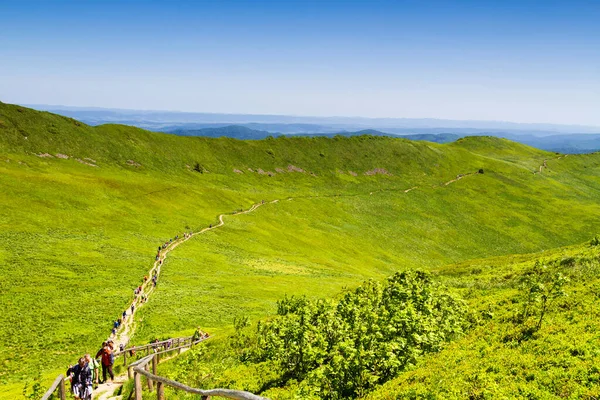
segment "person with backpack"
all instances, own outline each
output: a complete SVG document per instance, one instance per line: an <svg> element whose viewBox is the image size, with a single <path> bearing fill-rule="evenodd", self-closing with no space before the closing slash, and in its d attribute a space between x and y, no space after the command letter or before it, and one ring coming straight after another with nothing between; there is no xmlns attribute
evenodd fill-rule
<svg viewBox="0 0 600 400"><path fill-rule="evenodd" d="M103 383L107 382L107 374L109 375L112 381L114 381L114 374L112 370L113 365L114 361L113 349L111 345L112 341L103 343L102 349L97 353L96 357L101 356L102 373L103 379Z"/></svg>
<svg viewBox="0 0 600 400"><path fill-rule="evenodd" d="M78 364L68 370L71 375L71 388L75 399L87 400L91 400L93 388L92 387L92 373L89 366L86 362L85 357L81 357L78 362Z"/></svg>
<svg viewBox="0 0 600 400"><path fill-rule="evenodd" d="M97 386L99 383L99 375L100 363L88 353L88 354L85 355L85 359L92 373L92 382Z"/></svg>

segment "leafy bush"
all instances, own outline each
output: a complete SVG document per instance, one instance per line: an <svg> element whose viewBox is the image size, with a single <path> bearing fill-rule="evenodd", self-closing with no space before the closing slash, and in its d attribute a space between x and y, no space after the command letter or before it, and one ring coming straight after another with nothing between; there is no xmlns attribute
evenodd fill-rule
<svg viewBox="0 0 600 400"><path fill-rule="evenodd" d="M285 298L278 302L279 317L258 325L256 341L245 358L256 362L273 361L278 365L285 380L305 380L311 390L318 393L320 398L335 399L361 396L376 385L387 381L410 365L414 365L421 354L440 350L444 343L463 333L466 325L466 309L462 302L449 295L424 272L404 272L393 275L383 284L370 280L353 291L346 293L339 301L325 300L310 301L303 298Z"/></svg>

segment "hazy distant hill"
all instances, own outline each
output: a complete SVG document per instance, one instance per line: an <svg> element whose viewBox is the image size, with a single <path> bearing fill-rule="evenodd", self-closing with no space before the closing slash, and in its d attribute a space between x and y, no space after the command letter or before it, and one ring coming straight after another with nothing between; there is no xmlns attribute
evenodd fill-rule
<svg viewBox="0 0 600 400"><path fill-rule="evenodd" d="M316 117L272 115L217 114L92 108L37 105L32 108L50 111L77 119L91 125L100 125L108 123L116 123L136 126L150 130L177 134L181 136L229 137L240 139L262 139L269 136L287 135L320 136L332 137L336 135L351 136L366 134L377 136L399 136L413 140L425 140L440 143L447 143L466 136L494 136L508 139L549 151L567 153L586 153L600 150L600 127L542 124L525 124L491 121L462 121L431 119L332 117Z"/></svg>
<svg viewBox="0 0 600 400"><path fill-rule="evenodd" d="M168 132L183 136L213 137L228 137L243 140L258 140L266 138L270 136L278 136L282 134L263 130L252 129L246 126L236 125L228 125L230 126L210 127L198 129L175 129ZM347 137L364 135L379 136L400 137L411 140L421 140L439 143L448 143L456 140L464 136L453 134L426 134L400 135L378 131L378 130L367 129L353 132L315 133L301 133L289 134L285 136L303 136L310 137L317 136L326 137L343 136Z"/></svg>
<svg viewBox="0 0 600 400"><path fill-rule="evenodd" d="M260 124L251 128L273 131L284 131L279 127L268 126L284 124L290 128L296 124L297 132L306 132L305 125L313 125L309 131L317 133L339 131L353 131L367 129L374 129L397 133L397 129L419 130L424 129L467 130L473 133L487 131L533 133L537 135L546 135L562 133L600 133L600 127L573 125L562 125L538 123L519 123L500 121L451 120L428 118L394 118L330 117L273 115L237 114L203 113L163 111L113 109L59 106L49 105L26 105L35 109L48 111L75 118L89 124L96 125L104 123L118 123L129 124L150 129L162 129L167 126L190 124L224 124L233 125Z"/></svg>

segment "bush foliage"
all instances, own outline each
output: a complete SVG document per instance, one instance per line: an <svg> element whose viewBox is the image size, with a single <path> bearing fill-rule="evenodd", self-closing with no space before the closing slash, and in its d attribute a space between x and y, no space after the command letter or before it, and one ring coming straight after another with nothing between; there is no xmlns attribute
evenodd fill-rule
<svg viewBox="0 0 600 400"><path fill-rule="evenodd" d="M278 302L278 316L272 320L258 325L254 346L247 350L253 354L249 358L256 362L275 361L284 380L306 380L320 398L336 399L360 396L376 385L386 382L408 366L415 365L421 354L438 351L448 341L463 333L466 325L466 309L462 302L454 298L433 282L428 274L419 271L397 273L382 283L370 280L352 291L345 293L339 301L321 299L310 301L303 298L287 297Z"/></svg>

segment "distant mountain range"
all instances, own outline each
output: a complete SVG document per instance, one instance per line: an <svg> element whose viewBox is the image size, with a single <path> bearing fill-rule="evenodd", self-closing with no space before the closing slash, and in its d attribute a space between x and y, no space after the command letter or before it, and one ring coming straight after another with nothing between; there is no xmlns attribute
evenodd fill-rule
<svg viewBox="0 0 600 400"><path fill-rule="evenodd" d="M586 153L600 150L600 127L571 125L531 124L491 121L466 121L431 119L385 118L339 117L320 117L268 115L221 114L91 108L42 105L30 105L30 107L71 117L91 125L114 123L137 126L142 128L185 136L228 137L244 140L262 139L270 136L287 135L352 136L356 135L397 136L413 140L424 140L441 143L450 142L466 136L493 136L505 138L545 150L564 153Z"/></svg>

